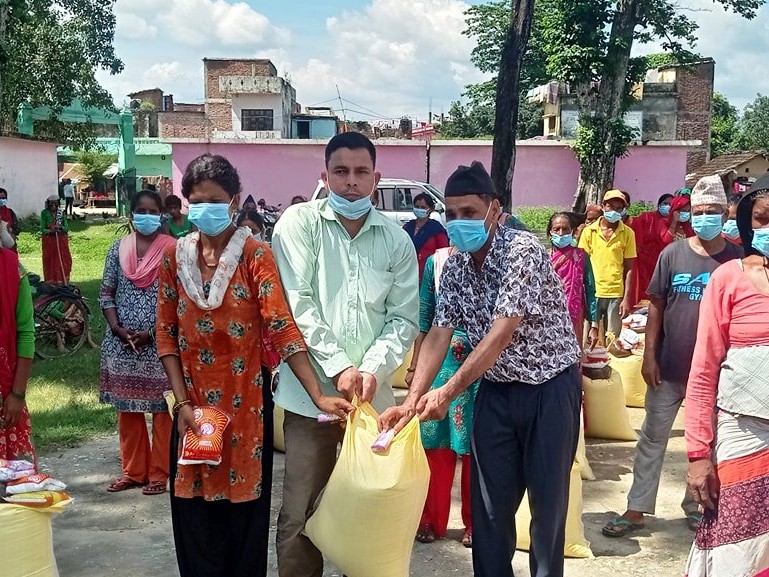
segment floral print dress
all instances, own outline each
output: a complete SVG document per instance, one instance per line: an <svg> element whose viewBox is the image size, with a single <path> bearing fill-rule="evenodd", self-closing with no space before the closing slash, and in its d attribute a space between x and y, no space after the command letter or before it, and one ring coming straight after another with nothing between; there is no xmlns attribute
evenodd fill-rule
<svg viewBox="0 0 769 577"><path fill-rule="evenodd" d="M263 355L262 332L265 327L277 352L284 360L307 347L295 325L284 297L272 253L267 245L250 238L244 244L242 256L229 282L221 306L212 310L202 310L187 294L178 278L176 251L172 248L165 254L161 270L158 303L157 343L159 356L174 355L180 356L187 394L195 406L214 406L230 415L232 420L225 432L222 464L218 466L198 465L179 465L175 481L175 496L183 498L202 497L208 501L225 500L236 503L258 499L262 493L262 457L265 450L265 417L261 366ZM202 287L207 294L209 282Z"/></svg>
<svg viewBox="0 0 769 577"><path fill-rule="evenodd" d="M470 455L474 404L480 380L472 384L450 404L447 417L440 421L430 421L420 424L422 441L425 449L450 449L459 455ZM430 389L436 389L444 386L457 371L472 351L471 345L464 331L457 328L454 332L449 350ZM427 259L420 291L420 330L425 333L430 331L435 314L436 300L434 269L434 260L432 256Z"/></svg>

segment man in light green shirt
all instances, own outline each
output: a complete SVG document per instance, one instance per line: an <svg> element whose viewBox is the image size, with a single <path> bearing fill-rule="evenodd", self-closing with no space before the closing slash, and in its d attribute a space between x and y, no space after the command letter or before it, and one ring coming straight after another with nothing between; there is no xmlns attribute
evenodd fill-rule
<svg viewBox="0 0 769 577"><path fill-rule="evenodd" d="M372 141L358 133L342 133L331 140L326 149L326 171L322 175L329 191L329 198L289 207L278 222L273 233L273 248L287 299L297 324L305 340L315 370L325 394L371 401L380 412L396 404L389 379L402 363L418 332L418 270L416 253L407 234L397 224L375 211L370 199L381 177L375 170L376 152ZM332 472L344 430L336 424L317 423L318 410L288 365L282 364L275 402L286 410L284 427L286 451L283 503L278 522L277 548L279 577L316 577L323 573L323 556L303 533L304 526Z"/></svg>

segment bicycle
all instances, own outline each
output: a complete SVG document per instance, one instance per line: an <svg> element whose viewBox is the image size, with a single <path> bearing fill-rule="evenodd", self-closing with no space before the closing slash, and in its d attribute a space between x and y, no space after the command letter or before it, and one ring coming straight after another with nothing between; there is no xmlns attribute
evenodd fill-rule
<svg viewBox="0 0 769 577"><path fill-rule="evenodd" d="M73 355L87 342L91 347L97 348L90 335L90 309L79 288L74 285L55 285L42 282L38 275L29 275L30 283L35 291L34 300L34 311L36 342L36 356L42 359L53 360Z"/></svg>

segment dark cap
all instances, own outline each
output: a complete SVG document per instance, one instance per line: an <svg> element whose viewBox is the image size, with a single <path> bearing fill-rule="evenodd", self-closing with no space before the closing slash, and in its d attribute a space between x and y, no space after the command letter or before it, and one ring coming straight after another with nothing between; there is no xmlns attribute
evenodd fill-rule
<svg viewBox="0 0 769 577"><path fill-rule="evenodd" d="M460 165L453 174L448 179L445 189L445 197L454 197L472 195L485 195L498 196L490 176L480 161L473 161L470 167Z"/></svg>

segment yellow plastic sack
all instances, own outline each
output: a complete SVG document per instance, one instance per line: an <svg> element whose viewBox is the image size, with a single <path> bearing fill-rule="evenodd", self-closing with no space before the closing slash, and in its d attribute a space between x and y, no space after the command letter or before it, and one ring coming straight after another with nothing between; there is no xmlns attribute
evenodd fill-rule
<svg viewBox="0 0 769 577"><path fill-rule="evenodd" d="M575 462L579 467L581 478L584 480L588 480L592 481L596 479L595 475L588 461L586 453L585 435L584 424L584 419L580 418L580 427L577 450L575 458Z"/></svg>
<svg viewBox="0 0 769 577"><path fill-rule="evenodd" d="M620 375L613 369L610 379L593 380L583 376L583 387L585 395L586 437L625 441L637 441L637 436L630 424L629 414L625 405L625 397Z"/></svg>
<svg viewBox="0 0 769 577"><path fill-rule="evenodd" d="M582 498L582 482L578 464L574 463L571 470L570 478L569 499L565 535L564 556L570 558L594 558L590 546L584 535L584 526L582 520L583 503ZM530 532L531 514L528 501L528 495L526 492L515 518L517 538L516 548L528 552L530 548Z"/></svg>
<svg viewBox="0 0 769 577"><path fill-rule="evenodd" d="M407 370L411 364L413 357L413 346L409 351L403 363L392 376L391 383L394 388L407 389L408 387L405 379L407 374Z"/></svg>
<svg viewBox="0 0 769 577"><path fill-rule="evenodd" d="M273 444L274 450L285 453L285 444L283 424L284 424L285 413L283 408L276 404L274 405L273 418L273 425L274 437Z"/></svg>
<svg viewBox="0 0 769 577"><path fill-rule="evenodd" d="M371 446L378 436L377 414L371 405L364 403L349 418L340 455L317 509L306 525L306 534L330 562L348 577L408 577L412 549L428 490L430 471L421 441L418 420L414 419L395 437L386 453L373 453Z"/></svg>
<svg viewBox="0 0 769 577"><path fill-rule="evenodd" d="M52 513L61 512L69 501L44 509L36 509L10 504L0 504L0 574L4 577L58 577L59 575L53 550L51 525Z"/></svg>
<svg viewBox="0 0 769 577"><path fill-rule="evenodd" d="M610 366L620 375L625 395L625 404L629 407L644 408L647 386L642 374L643 357L636 354L623 358L619 358L612 356L610 362Z"/></svg>

